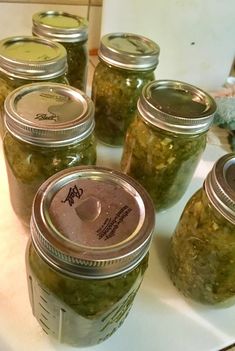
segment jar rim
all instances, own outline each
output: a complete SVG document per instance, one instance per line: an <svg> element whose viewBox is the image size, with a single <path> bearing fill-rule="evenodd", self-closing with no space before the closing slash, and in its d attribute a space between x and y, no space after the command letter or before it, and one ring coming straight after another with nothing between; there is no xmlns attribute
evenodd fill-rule
<svg viewBox="0 0 235 351"><path fill-rule="evenodd" d="M204 182L204 188L208 198L211 204L216 208L219 213L229 221L235 225L235 180L234 176L235 172L235 153L230 153L223 156L217 160L212 169L209 173Z"/></svg>
<svg viewBox="0 0 235 351"><path fill-rule="evenodd" d="M116 32L107 34L102 37L98 53L99 58L103 61L112 66L128 70L141 71L154 70L158 64L158 61L160 50L159 46L153 41L143 36L131 33Z"/></svg>
<svg viewBox="0 0 235 351"><path fill-rule="evenodd" d="M8 131L18 139L31 144L47 147L57 147L69 145L82 141L90 135L94 129L94 105L91 99L84 93L77 89L67 85L56 83L32 83L20 87L9 93L4 103L4 112L5 124Z"/></svg>
<svg viewBox="0 0 235 351"><path fill-rule="evenodd" d="M137 104L137 109L140 115L144 120L152 125L168 131L183 134L198 134L206 132L213 122L213 118L216 111L216 104L213 98L207 93L201 89L185 82L173 80L155 80L145 85L139 98Z"/></svg>
<svg viewBox="0 0 235 351"><path fill-rule="evenodd" d="M41 11L34 14L32 18L33 26L32 30L33 34L38 36L45 37L56 41L65 43L68 42L82 42L87 41L88 37L88 21L83 17L76 15L63 11L47 10L49 11ZM65 24L67 20L67 25Z"/></svg>
<svg viewBox="0 0 235 351"><path fill-rule="evenodd" d="M57 267L71 273L89 278L101 278L115 276L132 270L142 259L148 251L155 225L155 212L151 199L143 187L132 178L120 172L107 168L95 166L80 166L61 171L47 180L39 189L34 200L31 221L31 230L33 242L45 258ZM70 203L67 197L73 193L74 196ZM84 205L89 207L89 214L85 209Z"/></svg>
<svg viewBox="0 0 235 351"><path fill-rule="evenodd" d="M47 39L30 36L12 36L4 39L0 41L0 71L8 76L16 78L39 81L42 80L56 78L65 74L68 68L67 61L67 53L64 47L60 44Z"/></svg>

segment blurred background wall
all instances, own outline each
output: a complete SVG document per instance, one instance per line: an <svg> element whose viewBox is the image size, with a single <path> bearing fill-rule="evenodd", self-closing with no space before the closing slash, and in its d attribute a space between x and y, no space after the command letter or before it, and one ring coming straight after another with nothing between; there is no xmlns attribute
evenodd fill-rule
<svg viewBox="0 0 235 351"><path fill-rule="evenodd" d="M159 44L161 49L159 65L156 70L156 77L160 79L179 79L199 86L202 88L212 90L219 88L225 81L229 74L235 54L235 0L189 0L103 0L103 11L101 33L104 34L108 32L122 31L132 32L144 35L154 40Z"/></svg>

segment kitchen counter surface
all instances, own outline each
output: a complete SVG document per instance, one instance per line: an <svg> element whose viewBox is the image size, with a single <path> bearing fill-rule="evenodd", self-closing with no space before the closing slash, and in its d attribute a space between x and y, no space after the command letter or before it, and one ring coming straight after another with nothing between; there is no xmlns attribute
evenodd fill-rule
<svg viewBox="0 0 235 351"><path fill-rule="evenodd" d="M156 216L156 229L150 252L150 258L149 267L132 309L124 324L110 339L99 345L89 348L94 351L118 351L122 350L139 351L168 351L172 350L201 351L217 351L235 342L235 307L223 308L201 305L186 299L175 289L168 276L166 268L167 245L185 204L194 191L200 187L205 177L215 161L229 150L223 135L219 135L216 129L209 134L207 148L186 193L179 203L170 209ZM0 351L72 351L74 348L59 344L44 333L32 315L28 297L24 257L25 249L29 234L16 217L10 205L6 172L1 145L0 150L0 192L1 196L0 217L0 265L1 269L0 280ZM98 160L97 164L118 169L122 150L118 148L110 148L98 144Z"/></svg>

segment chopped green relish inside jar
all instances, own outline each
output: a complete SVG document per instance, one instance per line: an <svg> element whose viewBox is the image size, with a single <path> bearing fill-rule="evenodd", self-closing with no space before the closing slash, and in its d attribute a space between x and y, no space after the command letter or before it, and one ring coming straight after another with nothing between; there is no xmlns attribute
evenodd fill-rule
<svg viewBox="0 0 235 351"><path fill-rule="evenodd" d="M75 87L83 91L87 90L86 89L87 72L88 64L88 54L86 44L85 42L77 42L71 43L67 42L69 43L61 43L66 49L67 53L68 63L68 71L66 76L68 80L70 85Z"/></svg>
<svg viewBox="0 0 235 351"><path fill-rule="evenodd" d="M34 196L39 186L48 178L57 172L66 168L81 165L95 164L96 160L96 143L93 135L91 135L84 140L73 145L60 147L42 147L19 141L8 132L6 132L4 139L4 148L9 181L10 194L14 210L26 225L29 225L32 204Z"/></svg>
<svg viewBox="0 0 235 351"><path fill-rule="evenodd" d="M169 273L172 280L175 285L185 296L190 297L201 302L212 304L223 302L230 304L230 298L234 297L235 293L235 234L234 225L221 216L208 202L205 192L201 189L193 195L191 199L187 204L181 217L180 221L172 238L169 253Z"/></svg>
<svg viewBox="0 0 235 351"><path fill-rule="evenodd" d="M153 80L154 76L153 70L143 71L134 71L112 67L100 61L95 70L92 87L92 98L95 104L95 119L96 123L95 132L99 140L109 145L116 146L121 146L123 143L127 129L130 124L133 120L137 107L137 101L144 85Z"/></svg>
<svg viewBox="0 0 235 351"><path fill-rule="evenodd" d="M32 244L29 249L29 256L28 260L31 272L40 282L41 286L57 296L62 301L65 303L77 313L87 319L98 319L103 316L108 312L112 310L113 306L121 300L124 296L130 292L134 284L139 281L138 288L148 264L148 255L146 255L139 265L130 272L114 277L102 279L89 279L70 276L60 272L54 269L44 262L44 261L36 252ZM128 302L131 304L132 300Z"/></svg>
<svg viewBox="0 0 235 351"><path fill-rule="evenodd" d="M156 127L151 126L143 122L141 118L137 117L131 125L128 130L121 163L121 167L123 171L137 180L143 185L150 195L154 203L156 210L163 210L175 204L181 198L188 186L206 144L206 134L204 133L197 135L183 135L162 131Z"/></svg>

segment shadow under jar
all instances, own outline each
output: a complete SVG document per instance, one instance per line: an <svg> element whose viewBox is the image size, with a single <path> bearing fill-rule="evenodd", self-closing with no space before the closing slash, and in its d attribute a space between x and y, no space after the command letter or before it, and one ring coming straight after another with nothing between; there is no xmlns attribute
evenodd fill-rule
<svg viewBox="0 0 235 351"><path fill-rule="evenodd" d="M42 39L29 36L18 36L6 38L0 41L0 135L2 138L5 132L3 113L4 114L3 108L5 99L8 94L15 89L21 86L35 82L40 82L47 81L68 84L68 82L65 76L67 69L67 56L66 51L62 45L50 41L46 39Z"/></svg>
<svg viewBox="0 0 235 351"><path fill-rule="evenodd" d="M85 18L61 11L47 11L45 12L39 12L33 15L33 26L32 31L34 35L47 38L58 42L64 46L67 52L68 68L67 77L69 84L85 92L86 87L88 64L88 51L87 47L88 33L88 23Z"/></svg>
<svg viewBox="0 0 235 351"><path fill-rule="evenodd" d="M91 99L80 91L66 85L54 83L34 83L17 89L9 94L5 102L5 119L7 131L3 139L5 159L6 163L9 185L11 203L16 214L25 225L29 225L32 204L34 196L39 186L48 178L55 173L66 168L79 165L95 164L96 160L96 145L93 133L94 125L94 107Z"/></svg>
<svg viewBox="0 0 235 351"><path fill-rule="evenodd" d="M95 132L98 139L102 142L111 146L122 146L128 126L133 120L136 110L137 101L144 85L153 80L154 80L154 71L158 63L158 59L160 50L158 45L149 39L142 36L128 33L111 33L102 37L98 54L100 61L95 69L92 85L92 96L95 106L95 119L96 123Z"/></svg>
<svg viewBox="0 0 235 351"><path fill-rule="evenodd" d="M155 224L155 212L150 198L145 190L135 181L122 173L105 168L80 166L60 172L49 179L42 185L36 194L32 210L31 231L32 237L29 241L26 253L26 266L30 301L33 314L45 332L58 340L59 342L81 347L97 344L107 339L121 326L128 314L141 283L148 264L148 252Z"/></svg>
<svg viewBox="0 0 235 351"><path fill-rule="evenodd" d="M159 211L169 208L179 201L185 192L190 182L196 167L205 148L207 136L206 134L212 122L216 107L214 100L209 95L198 88L183 82L167 80L160 80L149 83L144 87L140 98L138 101L138 112L135 119L128 129L121 162L121 170L137 180L142 184L152 197L156 210Z"/></svg>
<svg viewBox="0 0 235 351"><path fill-rule="evenodd" d="M235 303L235 298L235 200L235 153L225 155L216 162L212 170L208 175L204 182L204 186L194 194L188 202L184 209L174 234L171 240L169 251L169 273L172 280L176 287L186 296L201 302L209 304L218 304L224 307Z"/></svg>

